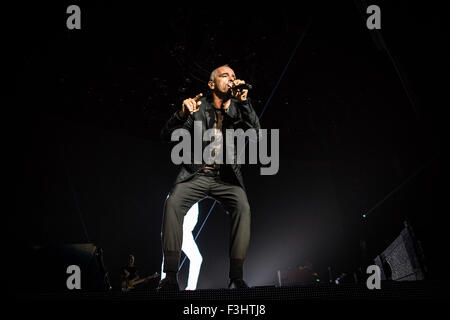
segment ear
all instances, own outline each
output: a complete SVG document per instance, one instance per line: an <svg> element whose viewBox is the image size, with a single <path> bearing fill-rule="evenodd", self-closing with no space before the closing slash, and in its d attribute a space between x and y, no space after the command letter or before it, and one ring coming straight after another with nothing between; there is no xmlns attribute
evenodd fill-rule
<svg viewBox="0 0 450 320"><path fill-rule="evenodd" d="M209 88L212 90L216 87L215 86L214 81L210 80L208 83Z"/></svg>

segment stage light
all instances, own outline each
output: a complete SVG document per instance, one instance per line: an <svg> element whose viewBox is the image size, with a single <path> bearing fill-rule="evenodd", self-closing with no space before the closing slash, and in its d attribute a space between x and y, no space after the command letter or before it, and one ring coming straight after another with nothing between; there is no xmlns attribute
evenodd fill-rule
<svg viewBox="0 0 450 320"><path fill-rule="evenodd" d="M194 239L192 232L198 220L199 211L198 206L198 202L191 207L184 219L183 228L183 236L182 251L185 253L189 260L189 272L187 286L184 290L195 290L197 286L197 283L203 258L199 251L198 247Z"/></svg>
<svg viewBox="0 0 450 320"><path fill-rule="evenodd" d="M189 271L187 285L185 290L196 290L199 275L201 266L203 259L197 246L193 236L192 232L196 224L197 224L199 212L198 203L195 203L190 209L187 213L184 218L183 225L183 235L182 250L186 255L189 260ZM164 264L164 258L163 260L161 270L161 280L165 278L166 274L163 272Z"/></svg>

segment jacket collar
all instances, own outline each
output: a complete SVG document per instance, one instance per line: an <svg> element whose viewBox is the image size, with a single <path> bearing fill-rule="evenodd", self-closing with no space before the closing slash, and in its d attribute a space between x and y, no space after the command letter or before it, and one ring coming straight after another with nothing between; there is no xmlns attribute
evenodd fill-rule
<svg viewBox="0 0 450 320"><path fill-rule="evenodd" d="M212 94L209 94L205 97L206 105L205 111L207 120L208 127L212 127L213 126L215 117L214 112L215 108L213 104L213 101ZM230 105L226 113L229 117L234 118L236 117L237 111L237 100L232 98L231 101Z"/></svg>

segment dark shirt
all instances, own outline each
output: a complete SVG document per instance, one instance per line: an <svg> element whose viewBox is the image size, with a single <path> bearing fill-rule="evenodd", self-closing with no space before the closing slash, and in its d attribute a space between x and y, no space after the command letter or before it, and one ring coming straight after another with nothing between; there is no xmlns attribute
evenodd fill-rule
<svg viewBox="0 0 450 320"><path fill-rule="evenodd" d="M127 267L123 267L121 272L122 278L127 280L131 280L139 276L138 273L136 266L131 267L129 266L125 266Z"/></svg>
<svg viewBox="0 0 450 320"><path fill-rule="evenodd" d="M224 113L227 111L220 109L214 108L215 113L214 128L217 132L214 137L215 141L220 140L223 144L222 123L223 125ZM219 174L219 169L220 171L221 166L220 164L215 162L216 163L210 164L206 164L202 170L202 173L215 176ZM222 145L212 151L212 156L219 152L223 152L224 151L219 149L223 148L223 145Z"/></svg>

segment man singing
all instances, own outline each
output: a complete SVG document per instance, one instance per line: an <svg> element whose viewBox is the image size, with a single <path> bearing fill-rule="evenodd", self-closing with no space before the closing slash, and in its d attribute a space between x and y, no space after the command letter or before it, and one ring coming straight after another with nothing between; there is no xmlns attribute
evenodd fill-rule
<svg viewBox="0 0 450 320"><path fill-rule="evenodd" d="M179 290L177 278L183 235L183 221L186 213L193 204L207 197L213 198L219 202L230 216L231 220L230 251L229 288L248 288L243 278L243 266L246 255L250 237L250 209L239 164L234 161L231 165L223 161L204 162L197 164L193 160L189 163L183 163L174 185L165 203L162 227L162 246L164 258L164 270L166 277L159 282L158 290ZM214 129L214 141L219 141L225 137L225 129L252 128L258 131L260 127L258 118L247 97L248 89L241 88L245 81L236 79L234 72L229 66L225 65L215 69L211 74L209 82L210 94L205 97L201 94L183 101L181 110L177 111L166 123L161 132L163 140L170 142L172 132L177 129L184 128L193 134L195 123L201 123L202 133L209 129ZM212 150L212 155L219 153L226 153L225 143ZM234 159L243 151L234 149ZM203 141L203 152L205 145Z"/></svg>

